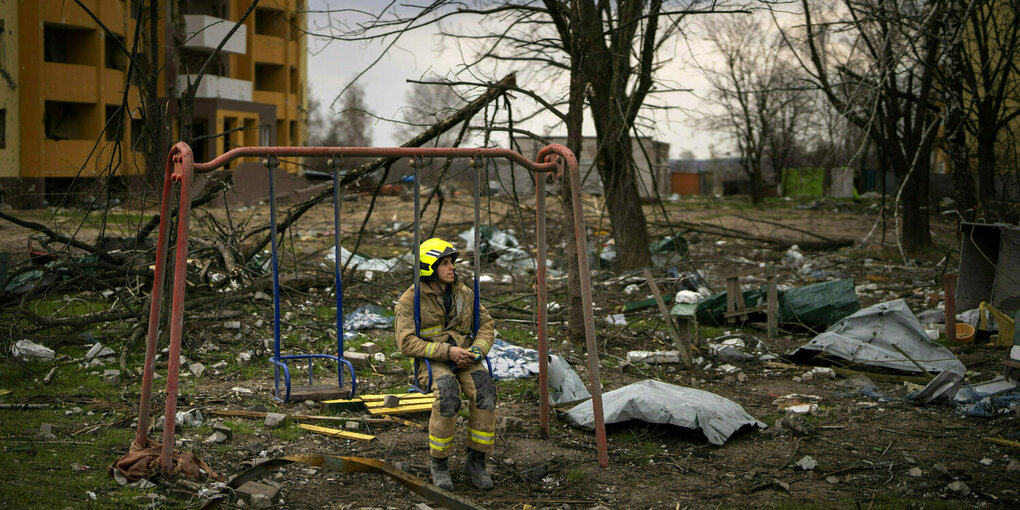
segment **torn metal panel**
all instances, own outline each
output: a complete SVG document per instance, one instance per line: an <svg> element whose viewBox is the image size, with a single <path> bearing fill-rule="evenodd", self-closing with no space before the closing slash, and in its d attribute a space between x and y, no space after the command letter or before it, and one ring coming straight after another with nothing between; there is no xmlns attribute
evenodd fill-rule
<svg viewBox="0 0 1020 510"><path fill-rule="evenodd" d="M802 362L818 354L847 360L856 364L912 372L940 373L947 371L965 372L965 367L948 348L929 339L924 329L904 301L900 299L870 306L844 318L806 344L790 353L792 359Z"/></svg>
<svg viewBox="0 0 1020 510"><path fill-rule="evenodd" d="M736 431L745 426L768 427L747 413L739 404L713 393L652 380L643 380L607 393L603 395L606 423L616 423L633 419L653 423L663 423L702 431L711 444L721 445ZM592 407L588 400L565 413L566 420L574 427L593 429Z"/></svg>
<svg viewBox="0 0 1020 510"><path fill-rule="evenodd" d="M357 472L382 473L392 478L409 490L439 505L456 510L480 510L484 508L467 499L428 483L398 468L391 463L370 458L354 457L344 457L316 454L300 454L287 456L266 461L257 465L233 478L227 485L235 489L247 482L263 476L273 469L295 462L342 472Z"/></svg>

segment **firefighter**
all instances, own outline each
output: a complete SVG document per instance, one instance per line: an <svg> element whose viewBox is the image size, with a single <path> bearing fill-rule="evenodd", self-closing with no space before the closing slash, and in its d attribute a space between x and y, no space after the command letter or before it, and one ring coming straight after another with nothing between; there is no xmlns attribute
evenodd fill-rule
<svg viewBox="0 0 1020 510"><path fill-rule="evenodd" d="M470 403L464 469L476 488L490 490L494 485L486 469L486 454L493 449L495 423L496 388L482 361L492 347L494 339L494 322L484 308L479 306L479 328L476 336L472 338L474 293L472 289L457 279L454 265L459 251L450 243L438 238L431 238L420 244L420 333L415 335L414 310L415 290L413 285L403 293L395 308L396 343L403 354L413 358L427 358L431 362L433 394L437 396L433 406L429 423L430 468L433 484L447 490L454 488L448 466L463 392ZM425 363L421 363L416 377L420 385L425 385L428 377Z"/></svg>

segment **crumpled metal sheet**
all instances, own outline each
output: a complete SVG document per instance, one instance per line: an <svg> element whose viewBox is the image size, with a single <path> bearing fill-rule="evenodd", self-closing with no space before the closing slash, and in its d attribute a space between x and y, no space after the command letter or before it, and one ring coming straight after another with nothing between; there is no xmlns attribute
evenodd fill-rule
<svg viewBox="0 0 1020 510"><path fill-rule="evenodd" d="M674 385L654 380L643 380L602 395L605 423L617 423L633 419L653 423L669 424L702 431L711 444L721 445L736 431L745 426L768 427L745 411L739 404L718 395L706 391ZM575 427L594 429L591 399L567 411L565 419Z"/></svg>
<svg viewBox="0 0 1020 510"><path fill-rule="evenodd" d="M861 310L841 320L806 344L792 351L789 355L797 362L818 354L847 360L857 364L917 373L922 371L914 362L923 367L925 372L934 373L952 371L962 374L966 371L965 367L948 348L929 339L922 326L903 299L875 304Z"/></svg>

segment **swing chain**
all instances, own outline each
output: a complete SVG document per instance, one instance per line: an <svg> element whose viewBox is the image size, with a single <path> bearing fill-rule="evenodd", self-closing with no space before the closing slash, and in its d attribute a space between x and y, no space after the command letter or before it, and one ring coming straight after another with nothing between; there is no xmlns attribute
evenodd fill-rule
<svg viewBox="0 0 1020 510"><path fill-rule="evenodd" d="M412 157L409 161L409 166L412 168L424 168L425 164L422 156L417 155Z"/></svg>
<svg viewBox="0 0 1020 510"><path fill-rule="evenodd" d="M479 168L483 165L481 156L475 155L470 158L470 167L473 168Z"/></svg>

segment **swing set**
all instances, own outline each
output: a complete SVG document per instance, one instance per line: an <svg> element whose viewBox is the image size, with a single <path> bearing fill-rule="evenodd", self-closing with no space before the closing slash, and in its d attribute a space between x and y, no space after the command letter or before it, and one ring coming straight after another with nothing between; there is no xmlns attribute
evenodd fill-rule
<svg viewBox="0 0 1020 510"><path fill-rule="evenodd" d="M183 327L192 184L194 174L212 171L239 157L259 157L269 173L270 233L273 281L274 323L274 350L270 360L274 368L274 399L285 403L301 388L321 386L313 384L312 363L317 358L337 361L337 386L331 389L336 394L353 396L358 385L352 364L344 356L340 242L340 186L338 168L342 157L410 158L414 167L415 235L414 254L415 318L416 332L420 325L418 298L419 283L420 205L420 170L426 158L469 158L474 171L474 237L474 334L478 329L480 248L478 168L483 158L505 158L535 173L537 266L536 271L541 432L549 436L548 359L546 268L545 182L550 173L560 177L566 170L570 184L586 342L599 466L608 467L608 454L603 416L600 379L580 187L580 178L576 158L568 148L555 144L545 146L534 162L511 150L491 148L414 148L314 147L241 147L233 149L206 163L196 163L190 146L180 141L170 149L165 168L155 266L137 430L134 444L143 447L147 445L155 355L157 348L171 217L174 183L179 187L174 275L169 322L169 346L163 435L160 465L165 474L172 472L175 421ZM337 338L336 354L281 354L280 327L279 273L274 170L279 164L279 157L329 157L333 175L333 186L336 316L335 323ZM308 360L308 385L292 387L288 360ZM431 367L425 359L429 382L424 388L414 387L416 391L427 392L431 386ZM416 384L419 362L416 358L411 381ZM344 387L344 368L350 375L350 387Z"/></svg>

